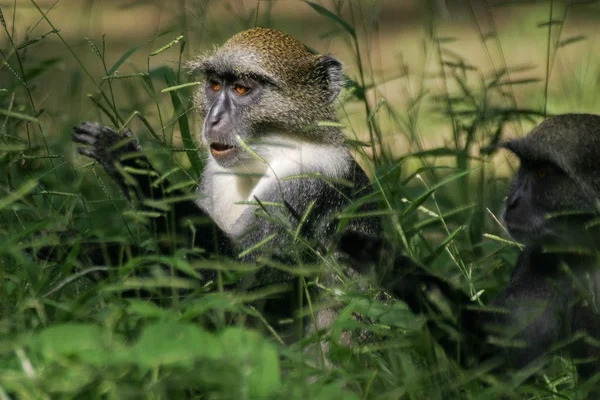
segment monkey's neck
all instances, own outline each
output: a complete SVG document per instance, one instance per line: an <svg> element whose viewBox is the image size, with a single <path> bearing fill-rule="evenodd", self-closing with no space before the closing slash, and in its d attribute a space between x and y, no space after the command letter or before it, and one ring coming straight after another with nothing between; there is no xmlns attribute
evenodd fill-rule
<svg viewBox="0 0 600 400"><path fill-rule="evenodd" d="M535 278L523 278L524 275L546 279L566 282L572 280L574 276L581 276L592 272L600 277L597 272L599 259L594 252L578 248L559 248L542 245L530 245L526 246L520 257L517 267L513 273L513 278L519 281Z"/></svg>
<svg viewBox="0 0 600 400"><path fill-rule="evenodd" d="M252 149L262 160L249 156L238 165L232 168L223 168L211 156L204 171L200 190L202 197L198 203L214 219L221 229L234 237L242 233L247 227L246 220L253 212L256 204L243 204L249 202L255 203L257 199L263 202L280 202L287 196L297 196L301 194L286 192L283 178L299 175L312 175L319 174L329 178L340 179L345 178L350 169L352 158L347 148L342 145L314 144L316 143L283 136L268 136L261 144L253 145ZM305 210L296 210L301 214Z"/></svg>

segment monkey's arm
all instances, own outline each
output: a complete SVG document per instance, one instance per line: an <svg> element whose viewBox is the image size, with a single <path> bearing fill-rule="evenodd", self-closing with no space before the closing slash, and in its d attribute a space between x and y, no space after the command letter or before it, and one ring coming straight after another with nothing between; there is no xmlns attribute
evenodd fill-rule
<svg viewBox="0 0 600 400"><path fill-rule="evenodd" d="M514 367L521 368L540 357L553 356L552 346L562 339L567 339L573 315L579 307L572 307L575 301L572 286L572 277L567 276L562 269L561 257L556 253L544 252L542 246L526 246L519 256L509 283L504 289L491 303L492 307L501 311L489 316L487 330L492 338L499 338L494 350L502 352Z"/></svg>
<svg viewBox="0 0 600 400"><path fill-rule="evenodd" d="M119 186L127 198L140 209L154 216L158 210L161 216L151 218L151 228L157 236L163 250L170 244L161 240L166 236L173 239L179 232L186 232L186 246L194 245L203 248L209 253L217 253L228 255L233 254L233 246L230 238L211 221L207 214L203 212L193 200L181 190L173 190L166 179L158 179L162 176L153 168L130 129L124 129L121 134L109 127L96 123L87 122L74 127L73 140L85 147L78 147L78 152L99 162L107 173ZM207 220L209 225L201 225L194 229L189 229L189 223L193 220Z"/></svg>

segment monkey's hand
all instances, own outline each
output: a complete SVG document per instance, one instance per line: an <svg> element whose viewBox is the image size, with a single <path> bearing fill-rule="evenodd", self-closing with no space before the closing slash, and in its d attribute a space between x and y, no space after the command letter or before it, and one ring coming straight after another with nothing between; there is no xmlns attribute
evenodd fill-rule
<svg viewBox="0 0 600 400"><path fill-rule="evenodd" d="M115 164L120 163L123 156L141 154L142 149L132 132L126 128L120 133L107 126L92 122L85 122L75 127L72 137L74 142L85 145L87 147L78 147L77 151L83 155L98 161L111 176L116 167Z"/></svg>
<svg viewBox="0 0 600 400"><path fill-rule="evenodd" d="M160 217L154 217L151 226L158 236L172 236L172 221L178 233L183 233L188 245L193 241L193 245L206 249L209 253L217 249L222 254L233 254L233 244L226 234L217 228L216 234L212 229L205 226L200 226L188 234L188 230L184 227L189 226L187 221L193 218L200 219L205 219L206 215L190 197L181 190L172 187L167 179L158 179L160 175L152 166L143 152L139 143L128 128L119 133L109 127L96 123L87 122L74 127L73 138L74 142L84 145L76 149L79 153L95 160L100 163L107 173L120 187L128 199L137 202L136 206L142 210L160 214ZM163 218L166 204L170 218ZM155 206L163 200L169 200L159 207Z"/></svg>
<svg viewBox="0 0 600 400"><path fill-rule="evenodd" d="M127 172L128 167L138 170L146 170L149 179L153 170L144 154L139 143L131 131L127 127L120 133L107 126L91 122L86 122L75 127L72 137L74 142L85 145L77 148L78 153L98 161L110 177L119 185L126 196L131 199L130 187L129 183L135 185L140 183L140 179L131 179ZM144 195L146 191L141 188Z"/></svg>

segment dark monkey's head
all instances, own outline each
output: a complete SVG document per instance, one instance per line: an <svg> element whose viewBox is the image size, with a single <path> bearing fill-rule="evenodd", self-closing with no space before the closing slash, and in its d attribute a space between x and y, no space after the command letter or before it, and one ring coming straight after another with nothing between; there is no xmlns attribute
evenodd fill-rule
<svg viewBox="0 0 600 400"><path fill-rule="evenodd" d="M526 137L504 143L502 147L506 148L518 156L520 160L520 168L512 183L511 191L506 201L504 215L504 220L511 235L517 240L526 244L561 243L579 243L589 236L588 223L599 217L600 181L600 116L585 114L566 114L549 118L535 128Z"/></svg>
<svg viewBox="0 0 600 400"><path fill-rule="evenodd" d="M190 64L193 70L200 72L205 79L205 84L197 93L195 99L196 106L204 118L202 139L216 162L224 168L233 167L249 155L243 151L239 141L249 144L258 140L268 141L270 135L317 143L335 144L342 143L343 136L339 129L331 126L319 126L319 122L336 120L333 102L344 85L341 62L327 55L316 55L300 42L286 34L272 29L254 28L235 35L222 46L209 54L201 57Z"/></svg>

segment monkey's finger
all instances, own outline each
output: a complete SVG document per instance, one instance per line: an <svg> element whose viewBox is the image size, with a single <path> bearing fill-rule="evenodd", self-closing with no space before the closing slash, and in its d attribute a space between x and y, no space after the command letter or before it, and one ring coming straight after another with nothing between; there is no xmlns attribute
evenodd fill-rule
<svg viewBox="0 0 600 400"><path fill-rule="evenodd" d="M129 147L131 151L137 151L141 152L142 148L139 143L137 139L133 133L129 128L124 128L119 135L120 137L130 139L128 142L127 146Z"/></svg>
<svg viewBox="0 0 600 400"><path fill-rule="evenodd" d="M73 133L72 136L72 140L77 143L84 144L93 145L96 143L97 139L84 133Z"/></svg>
<svg viewBox="0 0 600 400"><path fill-rule="evenodd" d="M100 158L94 150L90 148L82 147L78 147L77 149L78 153L85 156L93 159L100 162L101 160Z"/></svg>
<svg viewBox="0 0 600 400"><path fill-rule="evenodd" d="M121 135L128 138L134 136L132 131L128 128L124 128L121 132Z"/></svg>
<svg viewBox="0 0 600 400"><path fill-rule="evenodd" d="M74 132L82 134L87 134L98 138L102 130L102 125L96 123L86 122L76 126L73 128Z"/></svg>
<svg viewBox="0 0 600 400"><path fill-rule="evenodd" d="M108 126L104 125L99 125L98 123L97 131L99 136L101 136L110 140L114 142L115 142L123 138L124 137L115 130Z"/></svg>

